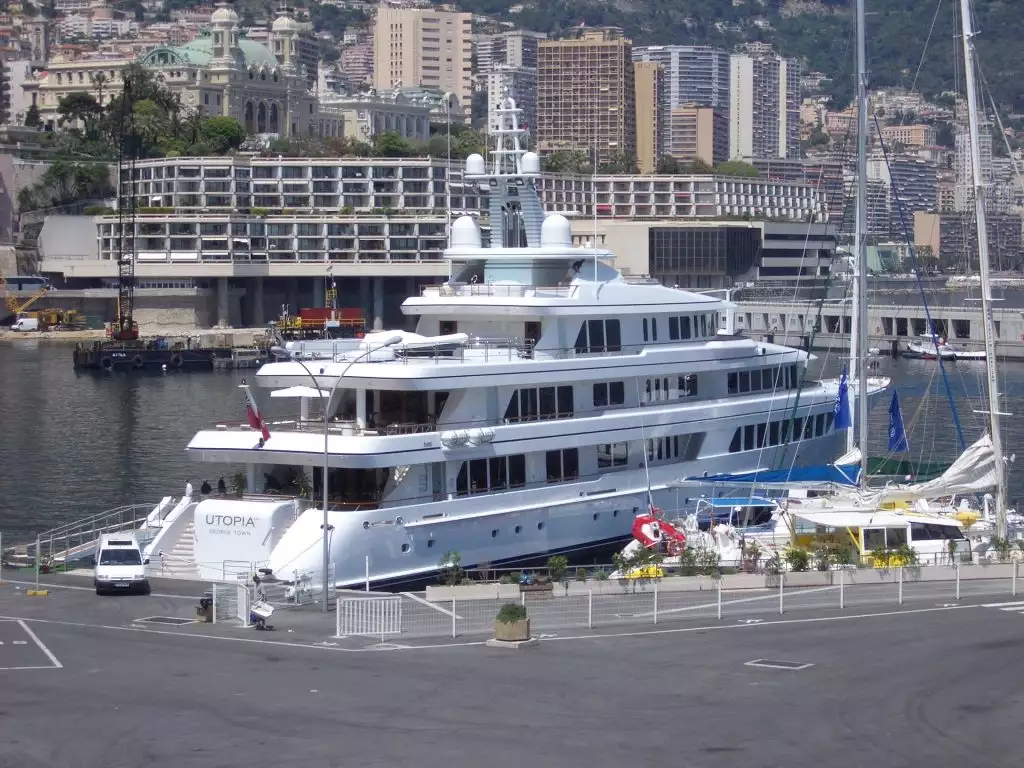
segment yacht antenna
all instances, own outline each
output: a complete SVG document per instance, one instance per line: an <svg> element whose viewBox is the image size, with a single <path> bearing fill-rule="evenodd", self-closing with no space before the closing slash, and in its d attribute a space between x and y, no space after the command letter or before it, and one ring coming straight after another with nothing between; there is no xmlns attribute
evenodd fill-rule
<svg viewBox="0 0 1024 768"><path fill-rule="evenodd" d="M444 95L445 106L447 145L446 186L446 247L451 248L451 242L452 214L451 207L452 164L451 147L451 116L450 112L452 93L446 91ZM449 258L448 263L449 274L448 277L450 283L452 276L452 262Z"/></svg>
<svg viewBox="0 0 1024 768"><path fill-rule="evenodd" d="M857 148L857 198L855 228L855 274L851 311L852 319L850 357L850 379L857 382L855 400L856 414L855 423L856 429L849 429L847 435L847 448L852 451L856 435L861 455L861 478L866 478L868 450L867 445L867 366L865 356L868 348L867 333L867 155L868 106L865 21L865 0L856 0L857 35L857 105L858 109Z"/></svg>
<svg viewBox="0 0 1024 768"><path fill-rule="evenodd" d="M600 293L597 289L598 277L598 247L597 243L598 237L597 202L597 180L598 156L598 146L596 133L595 131L592 173L592 191L593 253L594 278L595 290L595 301L599 298Z"/></svg>
<svg viewBox="0 0 1024 768"><path fill-rule="evenodd" d="M980 128L979 124L977 86L974 69L974 54L972 13L970 0L961 0L961 18L970 137L971 164L977 232L988 395L989 403L988 416L994 455L994 465L997 490L995 495L996 517L996 536L1004 540L1007 536L1006 483L999 417L999 403L993 311L989 273L989 259L986 224L985 190L979 143Z"/></svg>

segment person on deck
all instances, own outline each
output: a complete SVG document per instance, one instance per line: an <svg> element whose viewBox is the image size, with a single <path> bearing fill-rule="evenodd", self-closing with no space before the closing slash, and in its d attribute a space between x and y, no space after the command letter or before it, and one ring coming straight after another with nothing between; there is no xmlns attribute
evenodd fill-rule
<svg viewBox="0 0 1024 768"><path fill-rule="evenodd" d="M193 487L190 481L187 481L185 491L185 495L187 498L191 498L193 494Z"/></svg>
<svg viewBox="0 0 1024 768"><path fill-rule="evenodd" d="M206 496L212 492L212 488L208 481L204 479L200 489L202 495Z"/></svg>
<svg viewBox="0 0 1024 768"><path fill-rule="evenodd" d="M222 496L226 495L226 484L223 476L220 476L217 486L217 490L218 494Z"/></svg>

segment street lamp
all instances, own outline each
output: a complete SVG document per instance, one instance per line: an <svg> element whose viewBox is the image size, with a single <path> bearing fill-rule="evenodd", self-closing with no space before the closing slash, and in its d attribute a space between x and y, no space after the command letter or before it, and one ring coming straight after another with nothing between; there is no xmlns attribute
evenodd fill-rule
<svg viewBox="0 0 1024 768"><path fill-rule="evenodd" d="M352 365L375 352L402 342L403 336L396 334L375 345L370 346L350 361L337 377L327 397L323 407L324 433L324 449L322 474L323 496L323 583L322 612L328 612L328 592L327 583L330 561L329 533L330 529L328 513L328 484L329 462L328 442L329 430L330 402L343 379ZM272 346L269 351L277 356L288 356L291 362L298 363L310 377L321 399L324 397L315 376L302 361L292 358L289 350L279 346ZM326 369L321 368L321 376Z"/></svg>

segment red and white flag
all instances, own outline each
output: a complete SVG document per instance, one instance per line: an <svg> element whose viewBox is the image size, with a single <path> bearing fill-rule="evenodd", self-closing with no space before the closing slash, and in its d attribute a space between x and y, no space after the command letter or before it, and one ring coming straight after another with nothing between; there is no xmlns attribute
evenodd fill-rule
<svg viewBox="0 0 1024 768"><path fill-rule="evenodd" d="M245 385L244 390L246 394L246 415L249 426L253 429L259 430L264 441L269 440L270 434L265 422L260 414L257 406L251 394L249 387Z"/></svg>

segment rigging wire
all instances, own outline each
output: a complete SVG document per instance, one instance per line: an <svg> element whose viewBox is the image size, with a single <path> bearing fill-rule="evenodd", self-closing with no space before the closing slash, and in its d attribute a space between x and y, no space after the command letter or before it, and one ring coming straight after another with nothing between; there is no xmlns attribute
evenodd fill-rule
<svg viewBox="0 0 1024 768"><path fill-rule="evenodd" d="M882 138L881 129L877 116L874 116L874 122L885 164L889 168L893 194L896 201L901 223L907 242L915 275L925 314L930 335L936 350L936 356L947 397L949 401L961 450L965 450L967 446L955 401L942 358L939 350L933 322L925 291L920 278L920 272L913 242L909 235L903 203L896 183L892 179L891 167L889 161L889 156Z"/></svg>

